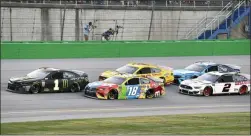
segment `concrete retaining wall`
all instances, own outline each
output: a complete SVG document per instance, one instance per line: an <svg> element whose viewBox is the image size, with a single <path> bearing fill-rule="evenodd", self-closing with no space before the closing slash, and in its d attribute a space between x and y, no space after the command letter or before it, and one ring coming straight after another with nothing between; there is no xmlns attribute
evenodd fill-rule
<svg viewBox="0 0 251 136"><path fill-rule="evenodd" d="M12 8L10 12L10 8L1 8L1 14L2 40L7 41L11 40L11 36L13 41L21 41L50 40L60 40L61 34L61 26L63 14L63 9L45 9L41 10L40 8ZM97 30L96 28L93 34L94 35L90 35L90 39L96 40L100 39L100 34L106 30L110 28L114 28L116 21L118 25L124 26L124 30L121 29L117 37L117 40L148 40L148 37L151 19L151 10L95 10L87 9L85 10L79 10L80 36L80 40L83 40L82 35L82 25L90 21L94 22L96 19ZM195 26L196 21L200 21L204 16L211 17L218 13L218 11L155 11L153 18L150 40L177 40L183 38L184 34L191 28ZM63 40L75 40L77 35L75 30L76 14L76 9L67 9L65 14L64 33ZM11 29L11 25L12 23L12 31Z"/></svg>

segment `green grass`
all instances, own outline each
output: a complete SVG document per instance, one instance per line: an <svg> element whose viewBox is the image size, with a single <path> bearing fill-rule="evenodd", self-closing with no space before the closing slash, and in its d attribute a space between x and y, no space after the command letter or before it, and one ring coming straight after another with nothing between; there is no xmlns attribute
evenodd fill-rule
<svg viewBox="0 0 251 136"><path fill-rule="evenodd" d="M179 134L206 135L213 134L236 135L240 134L249 135L250 133L250 112L245 112L241 113L230 113L208 114L200 114L178 115L155 116L135 117L117 118L87 119L70 120L58 121L43 121L35 122L13 123L1 123L1 133L4 134L33 134L31 135L40 134L46 135L51 134L115 134Z"/></svg>

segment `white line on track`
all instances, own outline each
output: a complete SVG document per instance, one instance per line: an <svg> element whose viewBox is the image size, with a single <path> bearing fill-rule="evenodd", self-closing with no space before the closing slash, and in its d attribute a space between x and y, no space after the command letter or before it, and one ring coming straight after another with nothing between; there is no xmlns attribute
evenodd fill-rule
<svg viewBox="0 0 251 136"><path fill-rule="evenodd" d="M227 105L209 106L184 106L166 107L142 107L126 108L122 108L98 109L70 109L60 110L62 109L56 110L38 111L23 111L5 112L1 113L1 115L15 114L30 114L47 113L52 113L75 112L93 112L108 111L106 112L113 111L124 111L141 110L152 110L175 109L188 109L207 108L216 108L233 107L249 107L251 106L247 104L245 105Z"/></svg>

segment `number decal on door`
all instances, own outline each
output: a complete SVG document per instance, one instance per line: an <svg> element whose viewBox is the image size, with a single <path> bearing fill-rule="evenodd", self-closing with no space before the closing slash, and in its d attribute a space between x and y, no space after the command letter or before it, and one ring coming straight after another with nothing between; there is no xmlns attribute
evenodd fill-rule
<svg viewBox="0 0 251 136"><path fill-rule="evenodd" d="M136 95L139 88L138 86L133 86L135 87L128 87L129 93L128 91L128 96L132 96Z"/></svg>
<svg viewBox="0 0 251 136"><path fill-rule="evenodd" d="M225 84L222 92L229 92L229 90L231 86L231 84Z"/></svg>
<svg viewBox="0 0 251 136"><path fill-rule="evenodd" d="M59 90L59 85L58 87L59 83L59 82L57 78L54 82L55 86L53 89L55 90Z"/></svg>

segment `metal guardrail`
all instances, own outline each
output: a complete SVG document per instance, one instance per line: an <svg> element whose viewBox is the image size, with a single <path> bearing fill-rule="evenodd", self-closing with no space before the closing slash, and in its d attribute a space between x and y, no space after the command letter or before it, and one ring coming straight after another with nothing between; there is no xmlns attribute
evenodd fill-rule
<svg viewBox="0 0 251 136"><path fill-rule="evenodd" d="M228 11L227 14L221 14L217 15L213 18L214 19L210 21L206 26L207 27L202 28L197 34L197 38L199 36L207 30L211 30L211 34L213 34L212 30L213 32L213 28L214 29L218 27L219 27L222 22L220 19L224 20L223 21L227 19L232 13L232 12L236 10L240 7L245 4L245 1L240 1L238 4L233 7L233 11Z"/></svg>
<svg viewBox="0 0 251 136"><path fill-rule="evenodd" d="M152 0L1 0L1 4L37 4L62 5L72 5L91 6L96 6L115 7L152 7ZM232 0L154 0L154 6L158 8L159 7L195 7L193 8L200 7L223 7Z"/></svg>
<svg viewBox="0 0 251 136"><path fill-rule="evenodd" d="M206 15L203 19L196 23L197 24L193 27L195 28L190 29L187 33L184 39L192 39L197 38L198 35L201 35L198 33L203 33L205 31L204 28L209 23L216 18L210 17L206 17ZM229 12L228 10L232 7L233 3L231 0L227 5L222 8L215 16L221 16L227 14L225 13L226 11ZM194 37L195 35L196 37ZM202 30L204 31L201 31Z"/></svg>

